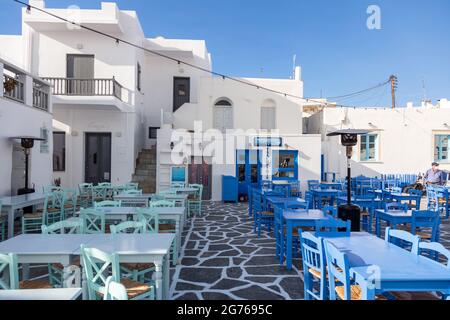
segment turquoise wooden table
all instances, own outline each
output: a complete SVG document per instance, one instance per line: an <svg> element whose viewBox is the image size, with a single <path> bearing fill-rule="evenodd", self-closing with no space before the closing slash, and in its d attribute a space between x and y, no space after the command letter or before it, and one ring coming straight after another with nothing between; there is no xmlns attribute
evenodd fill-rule
<svg viewBox="0 0 450 320"><path fill-rule="evenodd" d="M419 256L367 233L352 233L350 237L334 238L325 238L341 251L346 253L348 257L350 266L350 274L361 287L362 291L363 300L375 300L375 295L385 291L401 291L430 292L437 291L450 294L450 272L447 267L423 256Z"/></svg>
<svg viewBox="0 0 450 320"><path fill-rule="evenodd" d="M333 219L332 217L324 213L320 210L309 210L305 212L305 210L283 210L283 218L286 223L287 234L286 241L286 266L288 270L292 269L293 243L293 232L294 228L301 227L315 227L317 221L324 220Z"/></svg>

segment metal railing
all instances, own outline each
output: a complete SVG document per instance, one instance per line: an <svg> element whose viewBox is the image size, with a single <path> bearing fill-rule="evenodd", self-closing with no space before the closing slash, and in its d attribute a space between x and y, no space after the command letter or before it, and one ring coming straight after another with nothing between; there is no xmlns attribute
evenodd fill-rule
<svg viewBox="0 0 450 320"><path fill-rule="evenodd" d="M10 75L3 74L3 84L4 90L3 88L4 94L3 92L4 97L6 97L13 100L24 103L24 83L14 77L8 76ZM7 90L7 84L11 84L12 82L15 86L11 89Z"/></svg>
<svg viewBox="0 0 450 320"><path fill-rule="evenodd" d="M33 107L48 111L49 107L49 97L48 93L44 90L42 85L34 80L33 85Z"/></svg>
<svg viewBox="0 0 450 320"><path fill-rule="evenodd" d="M52 84L53 90L53 95L80 96L113 96L122 101L122 90L123 88L114 78L110 79L87 79L65 78L42 78Z"/></svg>

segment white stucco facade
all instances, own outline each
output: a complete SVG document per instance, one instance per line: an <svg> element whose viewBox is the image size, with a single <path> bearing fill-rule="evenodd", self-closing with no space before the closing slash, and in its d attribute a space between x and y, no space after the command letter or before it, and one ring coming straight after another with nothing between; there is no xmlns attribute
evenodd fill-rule
<svg viewBox="0 0 450 320"><path fill-rule="evenodd" d="M422 173L429 169L433 161L439 162L441 170L450 170L450 161L441 161L435 157L436 146L435 142L436 136L441 135L445 136L450 135L450 111L444 98L437 106L425 105L418 107L413 107L411 103L405 108L390 109L380 108L367 109L363 108L326 108L322 111L315 114L308 119L308 133L322 134L322 152L325 157L325 172L338 172L342 178L346 173L346 161L344 148L340 146L339 137L326 137L326 133L340 129L350 128L370 130L372 134L376 135L375 158L367 161L361 158L361 138L358 146L354 148L353 165L353 175L379 176L383 174L415 174Z"/></svg>

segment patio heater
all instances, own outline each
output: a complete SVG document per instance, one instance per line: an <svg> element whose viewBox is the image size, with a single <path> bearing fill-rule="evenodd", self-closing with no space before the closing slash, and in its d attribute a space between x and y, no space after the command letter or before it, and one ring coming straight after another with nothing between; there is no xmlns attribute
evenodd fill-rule
<svg viewBox="0 0 450 320"><path fill-rule="evenodd" d="M351 159L353 152L353 147L357 145L358 139L358 135L362 135L371 132L367 130L350 129L346 129L329 133L327 136L341 136L341 144L346 147L347 165L347 204L339 206L338 211L338 217L344 221L351 220L351 231L356 232L360 231L360 221L361 211L360 207L356 205L352 205L351 200Z"/></svg>
<svg viewBox="0 0 450 320"><path fill-rule="evenodd" d="M21 140L21 146L24 150L25 158L25 184L24 188L21 188L17 190L17 194L20 195L32 193L36 192L33 188L29 188L29 157L35 141L43 141L46 139L35 137L26 136L22 136L20 137L16 137L10 138L16 140Z"/></svg>

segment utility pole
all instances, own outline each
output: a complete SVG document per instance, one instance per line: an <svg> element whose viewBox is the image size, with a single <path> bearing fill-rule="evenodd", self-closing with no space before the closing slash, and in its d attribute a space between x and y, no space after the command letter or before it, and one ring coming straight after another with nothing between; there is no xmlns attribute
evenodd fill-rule
<svg viewBox="0 0 450 320"><path fill-rule="evenodd" d="M392 102L392 109L395 109L396 105L396 96L395 96L398 85L398 80L396 76L395 75L391 75L389 79L391 84L391 88Z"/></svg>

